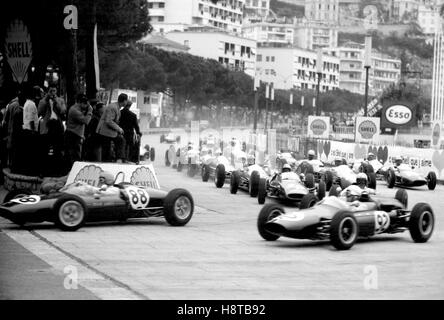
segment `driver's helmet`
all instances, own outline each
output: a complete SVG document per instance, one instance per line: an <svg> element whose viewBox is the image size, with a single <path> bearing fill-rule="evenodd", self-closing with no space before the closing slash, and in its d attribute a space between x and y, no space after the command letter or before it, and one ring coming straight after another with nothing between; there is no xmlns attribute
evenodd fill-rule
<svg viewBox="0 0 444 320"><path fill-rule="evenodd" d="M396 166L397 166L401 165L403 161L401 157L400 156L396 156L394 160Z"/></svg>
<svg viewBox="0 0 444 320"><path fill-rule="evenodd" d="M288 164L284 164L282 168L282 173L287 172L291 172L291 166Z"/></svg>
<svg viewBox="0 0 444 320"><path fill-rule="evenodd" d="M309 160L313 160L315 158L315 154L316 155L314 150L309 150L308 153L308 158Z"/></svg>
<svg viewBox="0 0 444 320"><path fill-rule="evenodd" d="M362 173L358 173L356 177L356 183L360 188L364 189L367 185L367 175L365 173L361 172Z"/></svg>
<svg viewBox="0 0 444 320"><path fill-rule="evenodd" d="M147 143L144 147L144 148L148 153L150 149L150 147Z"/></svg>
<svg viewBox="0 0 444 320"><path fill-rule="evenodd" d="M343 159L339 157L336 157L334 160L334 166L339 166L344 164L343 161Z"/></svg>
<svg viewBox="0 0 444 320"><path fill-rule="evenodd" d="M99 176L99 186L106 184L106 185L110 186L114 184L114 175L111 173L107 171L102 171Z"/></svg>
<svg viewBox="0 0 444 320"><path fill-rule="evenodd" d="M254 165L255 163L255 159L254 155L250 155L252 154L248 155L247 160L248 165Z"/></svg>
<svg viewBox="0 0 444 320"><path fill-rule="evenodd" d="M359 199L361 195L362 192L360 188L356 186L350 186L346 191L346 201L349 202L353 202Z"/></svg>
<svg viewBox="0 0 444 320"><path fill-rule="evenodd" d="M188 150L192 150L193 146L193 143L191 142L189 142L187 148Z"/></svg>
<svg viewBox="0 0 444 320"><path fill-rule="evenodd" d="M374 154L370 152L369 154L368 152L367 159L369 161L371 161L375 159L375 155Z"/></svg>
<svg viewBox="0 0 444 320"><path fill-rule="evenodd" d="M233 137L230 143L233 148L236 144L236 138Z"/></svg>

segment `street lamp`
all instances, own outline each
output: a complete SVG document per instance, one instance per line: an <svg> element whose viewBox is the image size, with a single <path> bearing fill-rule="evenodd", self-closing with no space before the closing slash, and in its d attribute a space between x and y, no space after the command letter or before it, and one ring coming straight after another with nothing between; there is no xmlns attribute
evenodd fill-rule
<svg viewBox="0 0 444 320"><path fill-rule="evenodd" d="M365 58L364 65L366 72L365 93L365 95L364 116L367 117L368 95L369 70L371 66L371 59L372 43L372 39L371 35L366 35L365 40Z"/></svg>
<svg viewBox="0 0 444 320"><path fill-rule="evenodd" d="M316 63L317 71L317 83L316 102L316 115L318 115L319 116L321 112L320 111L319 97L320 91L320 84L322 76L323 58L322 53L322 49L320 48L318 48L317 53L317 65Z"/></svg>
<svg viewBox="0 0 444 320"><path fill-rule="evenodd" d="M265 131L267 130L268 120L268 103L270 87L267 81L265 89Z"/></svg>
<svg viewBox="0 0 444 320"><path fill-rule="evenodd" d="M253 126L255 134L257 130L257 117L258 99L258 90L260 83L259 77L258 77L256 73L255 72L254 85L254 128Z"/></svg>
<svg viewBox="0 0 444 320"><path fill-rule="evenodd" d="M273 82L271 85L271 91L270 95L271 103L271 107L270 124L270 129L273 129L273 118L274 102L274 93Z"/></svg>

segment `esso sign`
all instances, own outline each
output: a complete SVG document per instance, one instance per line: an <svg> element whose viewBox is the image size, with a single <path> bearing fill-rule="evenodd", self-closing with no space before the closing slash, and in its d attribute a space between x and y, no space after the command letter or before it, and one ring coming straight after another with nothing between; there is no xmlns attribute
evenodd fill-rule
<svg viewBox="0 0 444 320"><path fill-rule="evenodd" d="M412 117L412 113L411 109L403 105L394 105L387 108L385 114L387 121L388 121L394 124L401 125L406 124L411 121Z"/></svg>

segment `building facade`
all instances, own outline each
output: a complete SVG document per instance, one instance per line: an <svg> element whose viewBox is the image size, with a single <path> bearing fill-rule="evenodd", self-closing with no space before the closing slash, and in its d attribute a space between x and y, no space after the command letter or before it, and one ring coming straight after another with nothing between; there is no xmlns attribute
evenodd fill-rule
<svg viewBox="0 0 444 320"><path fill-rule="evenodd" d="M249 20L260 20L266 18L269 14L270 4L270 0L245 0L245 5L244 9L245 17Z"/></svg>
<svg viewBox="0 0 444 320"><path fill-rule="evenodd" d="M293 44L295 35L295 28L294 24L290 23L284 23L261 21L263 22L255 22L245 23L242 28L242 35L247 38L255 40L259 43L266 43L264 42L272 43Z"/></svg>
<svg viewBox="0 0 444 320"><path fill-rule="evenodd" d="M339 0L305 0L305 17L309 20L318 21L322 21L325 23L336 25L339 23Z"/></svg>
<svg viewBox="0 0 444 320"><path fill-rule="evenodd" d="M423 33L427 35L434 35L438 31L440 20L439 9L441 8L437 5L421 5L418 9L417 21L419 26L421 27Z"/></svg>
<svg viewBox="0 0 444 320"><path fill-rule="evenodd" d="M216 60L228 68L236 70L242 71L251 76L254 76L256 61L256 41L251 39L246 38L214 28L204 27L194 27L183 32L173 31L168 33L164 36L171 40L182 44L190 48L188 52L193 55Z"/></svg>
<svg viewBox="0 0 444 320"><path fill-rule="evenodd" d="M159 32L167 32L172 31L176 27L191 26L212 26L224 30L240 33L243 20L243 12L245 0L221 0L216 3L214 3L209 0L148 0L149 15L154 31Z"/></svg>
<svg viewBox="0 0 444 320"><path fill-rule="evenodd" d="M285 47L277 47L269 45L270 46L258 46L257 60L256 65L256 76L266 83L273 83L275 89L281 89L285 90L294 88L301 89L309 89L316 90L318 82L317 67L316 67L318 56L317 52L291 46ZM322 69L320 87L321 92L333 90L337 89L339 85L339 59L330 55L322 54Z"/></svg>
<svg viewBox="0 0 444 320"><path fill-rule="evenodd" d="M309 21L305 20L298 22L295 27L294 34L294 39L293 43L297 46L305 49L314 50L321 48L337 47L338 43L338 30L336 26L330 25L326 23L313 21Z"/></svg>
<svg viewBox="0 0 444 320"><path fill-rule="evenodd" d="M365 45L349 42L340 47L324 49L324 51L340 59L340 63L339 88L345 90L360 94L365 94L365 89L366 73L364 65L365 59ZM371 64L369 71L369 95L376 96L381 94L385 88L399 81L401 74L401 60L391 58L372 49Z"/></svg>

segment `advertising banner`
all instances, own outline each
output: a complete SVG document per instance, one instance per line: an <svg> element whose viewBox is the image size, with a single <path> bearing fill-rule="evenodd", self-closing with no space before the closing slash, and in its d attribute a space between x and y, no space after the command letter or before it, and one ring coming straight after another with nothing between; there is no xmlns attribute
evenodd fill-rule
<svg viewBox="0 0 444 320"><path fill-rule="evenodd" d="M441 138L441 125L440 121L433 121L432 124L432 132L431 145L435 147L438 146L439 146Z"/></svg>
<svg viewBox="0 0 444 320"><path fill-rule="evenodd" d="M396 128L394 129L410 127L416 125L416 110L415 106L409 103L410 102L400 101L401 102L392 103L385 105L382 110L381 117L381 127L384 128Z"/></svg>
<svg viewBox="0 0 444 320"><path fill-rule="evenodd" d="M139 186L159 189L160 187L152 164L134 165L127 164L105 163L81 162L75 162L70 172L67 180L67 184L79 181L82 181L93 186L98 187L99 180L99 176L102 171L106 171L112 173L114 176L116 183L127 182Z"/></svg>
<svg viewBox="0 0 444 320"><path fill-rule="evenodd" d="M8 63L9 64L13 74L14 81L21 83L27 79L27 74L28 68L32 60L32 48L31 37L25 24L20 20L14 20L8 28L5 39L5 51Z"/></svg>
<svg viewBox="0 0 444 320"><path fill-rule="evenodd" d="M308 137L315 138L327 139L329 138L330 128L330 117L320 116L309 116L308 119Z"/></svg>
<svg viewBox="0 0 444 320"><path fill-rule="evenodd" d="M355 142L366 142L370 143L375 141L379 138L380 128L380 118L374 117L356 117L355 134Z"/></svg>

